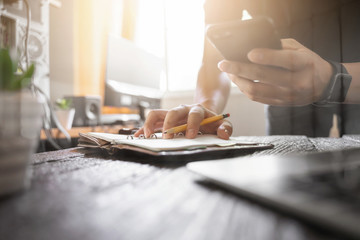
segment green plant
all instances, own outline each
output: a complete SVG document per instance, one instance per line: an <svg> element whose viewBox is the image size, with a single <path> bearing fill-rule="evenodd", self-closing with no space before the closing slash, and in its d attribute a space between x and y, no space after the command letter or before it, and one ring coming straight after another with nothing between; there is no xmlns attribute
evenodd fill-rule
<svg viewBox="0 0 360 240"><path fill-rule="evenodd" d="M33 63L30 67L24 71L21 71L18 67L18 60L12 59L10 56L8 49L1 48L0 51L0 90L11 91L16 91L26 87L31 83L31 79L34 73L35 67Z"/></svg>
<svg viewBox="0 0 360 240"><path fill-rule="evenodd" d="M70 100L72 99L68 99L60 98L62 99L57 99L56 102L55 101L57 107L62 110L66 110L70 109L72 101Z"/></svg>

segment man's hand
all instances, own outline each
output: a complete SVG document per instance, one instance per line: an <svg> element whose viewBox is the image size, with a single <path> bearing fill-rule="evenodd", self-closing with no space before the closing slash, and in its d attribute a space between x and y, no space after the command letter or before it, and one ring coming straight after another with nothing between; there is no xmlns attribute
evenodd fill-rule
<svg viewBox="0 0 360 240"><path fill-rule="evenodd" d="M248 58L251 63L233 62L224 60L219 63L219 69L227 73L230 79L237 85L240 90L252 100L266 104L278 106L298 106L310 104L318 100L321 96L332 75L332 68L330 64L315 53L305 47L293 39L283 39L282 42L283 49L279 50L269 49L254 49L248 53Z"/></svg>
<svg viewBox="0 0 360 240"><path fill-rule="evenodd" d="M229 139L232 133L232 126L230 122L226 120L222 120L212 123L200 126L200 122L204 119L216 115L218 115L213 112L207 109L200 104L196 104L192 105L181 105L177 107L170 110L154 110L150 111L147 117L143 127L133 135L138 136L143 133L147 139L149 137L158 129L162 129L162 131L187 123L188 125L185 136L188 138L195 138L200 130L203 133L213 134L217 134L218 137L224 139ZM173 138L173 134L165 134L163 138Z"/></svg>

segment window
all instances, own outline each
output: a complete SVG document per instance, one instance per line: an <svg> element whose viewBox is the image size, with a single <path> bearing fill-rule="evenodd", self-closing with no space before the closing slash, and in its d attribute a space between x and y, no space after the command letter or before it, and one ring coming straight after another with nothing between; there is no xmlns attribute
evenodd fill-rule
<svg viewBox="0 0 360 240"><path fill-rule="evenodd" d="M171 0L136 0L136 13L134 28L134 36L133 41L138 45L148 51L165 59L167 72L166 82L162 88L169 91L175 91L190 90L195 88L198 70L200 66L201 62L203 48L204 26L203 0L183 0L179 1ZM114 7L114 11L121 12L118 7ZM119 5L119 1L114 0L113 3Z"/></svg>

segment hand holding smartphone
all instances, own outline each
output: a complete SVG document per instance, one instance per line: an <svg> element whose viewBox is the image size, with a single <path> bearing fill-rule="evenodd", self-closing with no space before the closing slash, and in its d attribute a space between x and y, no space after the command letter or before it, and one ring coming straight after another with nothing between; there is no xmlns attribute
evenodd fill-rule
<svg viewBox="0 0 360 240"><path fill-rule="evenodd" d="M248 62L247 54L254 48L265 48L280 49L282 48L280 38L275 28L271 19L266 17L258 17L247 20L239 20L209 25L206 31L207 37L214 46L215 46L225 59L232 61Z"/></svg>

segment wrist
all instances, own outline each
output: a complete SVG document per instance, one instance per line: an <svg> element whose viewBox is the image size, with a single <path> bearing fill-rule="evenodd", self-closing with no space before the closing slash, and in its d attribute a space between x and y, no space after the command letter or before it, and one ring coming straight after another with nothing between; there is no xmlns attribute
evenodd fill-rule
<svg viewBox="0 0 360 240"><path fill-rule="evenodd" d="M203 98L195 97L195 103L202 105L202 106L208 110L213 111L211 112L220 113L216 110L218 110L217 104L216 104L215 100L211 99L213 98L209 98L201 97Z"/></svg>
<svg viewBox="0 0 360 240"><path fill-rule="evenodd" d="M321 105L323 106L329 104L341 103L345 101L346 96L351 83L352 77L348 73L346 69L342 64L337 62L329 61L330 66L331 64L332 70L332 74L322 93L316 102L314 102L314 105Z"/></svg>
<svg viewBox="0 0 360 240"><path fill-rule="evenodd" d="M200 102L201 105L208 110L213 111L211 112L219 113L219 111L217 111L217 108L214 102L210 100L208 101L206 101Z"/></svg>
<svg viewBox="0 0 360 240"><path fill-rule="evenodd" d="M333 67L328 61L324 60L324 62L323 67L319 69L318 77L319 81L316 81L315 86L314 102L320 101L324 94L324 92L336 71Z"/></svg>

